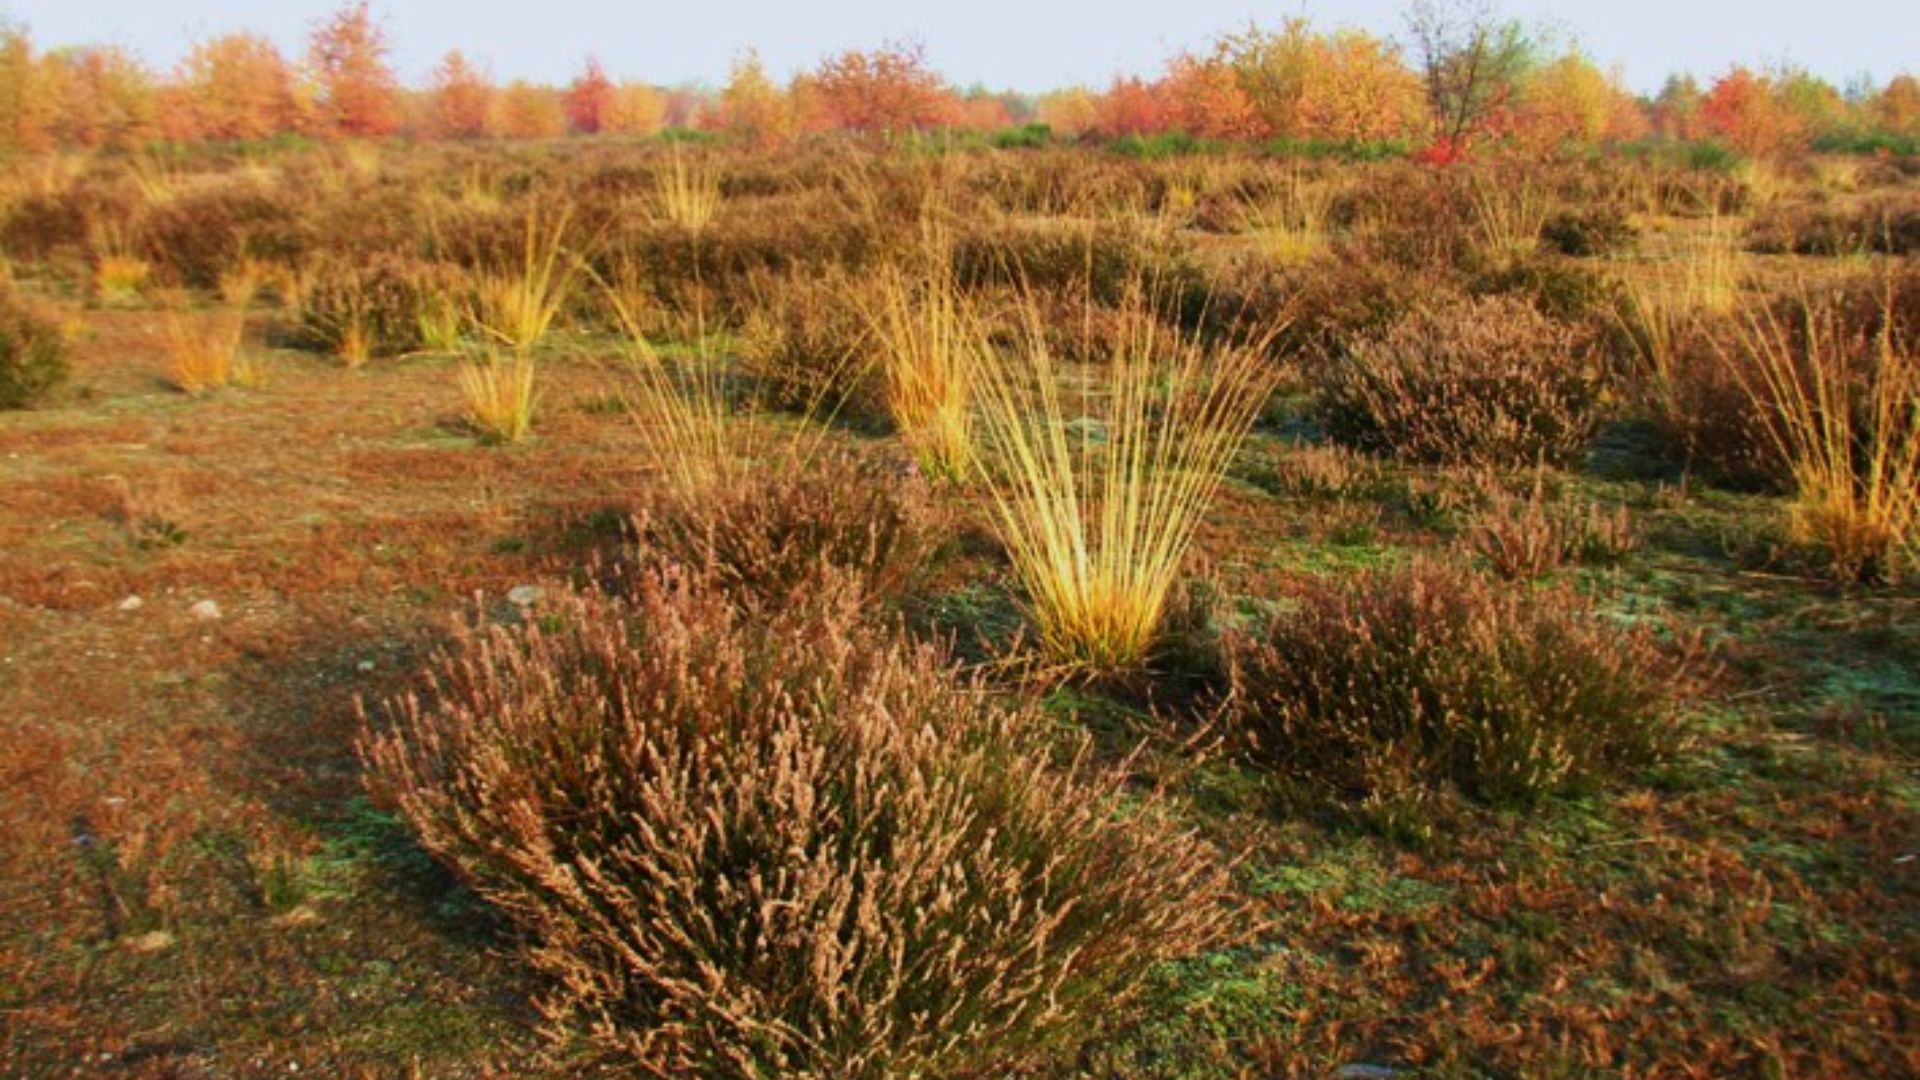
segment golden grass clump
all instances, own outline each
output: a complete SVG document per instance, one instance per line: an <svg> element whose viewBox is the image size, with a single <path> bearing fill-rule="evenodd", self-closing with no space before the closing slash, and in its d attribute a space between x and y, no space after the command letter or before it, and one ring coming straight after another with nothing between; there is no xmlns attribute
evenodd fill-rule
<svg viewBox="0 0 1920 1080"><path fill-rule="evenodd" d="M1253 239L1259 251L1268 259L1278 264L1289 265L1307 261L1328 248L1332 234L1331 220L1335 192L1327 185L1313 182L1296 171L1287 177L1277 196L1262 200L1250 200L1243 204L1240 214L1242 231Z"/></svg>
<svg viewBox="0 0 1920 1080"><path fill-rule="evenodd" d="M1047 655L1068 668L1100 673L1131 669L1149 658L1185 557L1216 490L1268 397L1275 375L1257 347L1223 348L1205 344L1152 317L1127 319L1128 331L1097 370L1061 371L1046 344L1035 303L1027 300L1025 338L1015 350L973 350L984 476L991 493L996 526L1009 551ZM1150 308L1154 301L1141 289L1130 303Z"/></svg>
<svg viewBox="0 0 1920 1080"><path fill-rule="evenodd" d="M516 443L530 434L537 397L535 359L523 353L514 353L508 356L490 355L465 361L459 369L458 379L467 421L487 442Z"/></svg>
<svg viewBox="0 0 1920 1080"><path fill-rule="evenodd" d="M655 191L654 208L657 217L689 232L698 233L704 231L716 217L723 201L719 171L710 162L688 158L675 143L669 166L657 178Z"/></svg>
<svg viewBox="0 0 1920 1080"><path fill-rule="evenodd" d="M779 602L743 610L734 597L685 575L644 574L623 599L562 594L538 621L459 633L413 694L395 700L360 742L373 782L423 840L525 932L531 965L550 980L542 1008L561 1030L581 1032L601 1050L657 1075L865 1080L907 1076L1006 1075L1051 1063L1129 1012L1152 966L1219 943L1229 922L1221 861L1173 823L1157 797L1132 794L1124 767L1094 766L1081 746L1058 759L1044 720L1024 707L1005 708L928 646L911 644L863 619L864 593L823 577Z"/></svg>
<svg viewBox="0 0 1920 1080"><path fill-rule="evenodd" d="M1745 317L1731 369L1756 410L1770 448L1790 473L1793 495L1792 522L1799 537L1824 547L1839 575L1864 581L1896 578L1913 562L1920 539L1920 355L1896 308L1892 272L1888 271L1871 328L1863 328L1835 298L1800 294L1785 314L1765 306Z"/></svg>
<svg viewBox="0 0 1920 1080"><path fill-rule="evenodd" d="M953 276L950 242L938 228L928 228L913 270L894 269L882 275L876 290L876 310L870 314L880 359L884 401L889 414L926 476L948 480L962 480L972 468L974 455L974 393L971 380L979 362L972 354L984 346L985 336L979 316Z"/></svg>
<svg viewBox="0 0 1920 1080"><path fill-rule="evenodd" d="M176 297L168 303L162 319L162 337L169 379L183 392L194 395L236 384L246 385L257 381L259 373L241 355L246 315L245 308L228 306L207 310L195 309Z"/></svg>
<svg viewBox="0 0 1920 1080"><path fill-rule="evenodd" d="M486 336L517 353L529 353L545 339L568 300L574 283L575 265L565 254L572 211L564 208L549 216L535 206L526 213L519 265L487 270L479 274L471 316L475 324ZM425 311L431 316L439 307L431 304Z"/></svg>

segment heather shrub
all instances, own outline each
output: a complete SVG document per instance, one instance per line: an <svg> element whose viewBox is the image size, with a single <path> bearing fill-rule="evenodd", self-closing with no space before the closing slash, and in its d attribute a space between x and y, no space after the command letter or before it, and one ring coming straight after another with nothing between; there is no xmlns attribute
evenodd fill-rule
<svg viewBox="0 0 1920 1080"><path fill-rule="evenodd" d="M151 209L142 225L140 254L154 265L156 272L176 285L208 289L216 288L222 276L246 257L293 263L306 254L314 240L301 216L300 206L289 191L231 180L209 189L183 194Z"/></svg>
<svg viewBox="0 0 1920 1080"><path fill-rule="evenodd" d="M1602 205L1588 208L1562 210L1549 216L1542 227L1540 238L1545 245L1561 254L1576 257L1597 257L1629 251L1638 241L1638 231L1618 206Z"/></svg>
<svg viewBox="0 0 1920 1080"><path fill-rule="evenodd" d="M1341 442L1417 462L1505 467L1571 462L1584 448L1599 422L1605 372L1589 343L1573 330L1557 325L1523 302L1495 296L1416 311L1383 333L1353 341L1345 356L1317 371L1322 414L1330 433Z"/></svg>
<svg viewBox="0 0 1920 1080"><path fill-rule="evenodd" d="M0 410L24 408L37 403L67 378L68 371L65 343L58 328L28 307L9 290L0 289Z"/></svg>
<svg viewBox="0 0 1920 1080"><path fill-rule="evenodd" d="M1549 497L1543 473L1538 475L1528 496L1520 497L1491 484L1486 491L1487 505L1466 533L1466 544L1496 576L1509 581L1525 581L1543 577L1567 562L1616 564L1640 545L1640 531L1625 506L1608 510L1593 502L1566 503Z"/></svg>
<svg viewBox="0 0 1920 1080"><path fill-rule="evenodd" d="M805 460L783 460L774 467L745 469L732 481L666 496L639 523L641 563L697 566L719 586L745 598L780 599L826 570L839 574L876 598L897 592L923 571L943 540L943 519L923 477L911 465L858 458L849 453L824 448Z"/></svg>
<svg viewBox="0 0 1920 1080"><path fill-rule="evenodd" d="M356 363L373 357L400 355L423 347L423 318L428 325L449 296L462 295L467 287L455 270L398 255L378 255L363 259L328 260L316 269L301 298L294 338L301 347L323 350Z"/></svg>
<svg viewBox="0 0 1920 1080"><path fill-rule="evenodd" d="M1225 645L1234 700L1232 723L1253 758L1286 772L1335 802L1357 808L1383 807L1449 786L1493 804L1524 804L1553 792L1605 781L1673 754L1685 741L1667 694L1676 669L1646 633L1609 622L1569 591L1524 591L1445 564L1417 563L1406 569L1369 572L1347 582L1314 583L1257 632L1228 634Z"/></svg>
<svg viewBox="0 0 1920 1080"><path fill-rule="evenodd" d="M683 575L644 575L629 599L563 596L535 623L460 632L415 693L394 701L361 742L376 790L395 803L425 844L526 931L531 964L552 981L545 1012L635 1070L685 1076L864 1078L1008 1074L1072 1046L1124 1012L1150 966L1212 944L1222 932L1223 872L1202 846L1170 825L1156 801L1128 795L1122 771L1091 768L1082 753L1055 768L1041 717L997 705L980 686L957 677L934 648L908 644L860 619L860 592L824 584L803 601L747 611Z"/></svg>
<svg viewBox="0 0 1920 1080"><path fill-rule="evenodd" d="M858 420L873 420L886 414L871 381L870 330L854 280L842 270L816 270L809 272L793 272L777 277L760 275L753 286L758 299L746 313L737 337L737 351L767 404L777 408L807 414L831 414Z"/></svg>
<svg viewBox="0 0 1920 1080"><path fill-rule="evenodd" d="M1756 214L1746 236L1748 249L1763 254L1793 254L1815 256L1843 256L1871 253L1906 255L1920 252L1920 197L1875 197L1852 205L1817 204L1778 202Z"/></svg>

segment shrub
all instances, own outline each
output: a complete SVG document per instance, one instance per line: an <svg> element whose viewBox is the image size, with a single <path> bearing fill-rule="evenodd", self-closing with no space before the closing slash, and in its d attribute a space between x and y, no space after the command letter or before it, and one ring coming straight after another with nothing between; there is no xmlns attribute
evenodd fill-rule
<svg viewBox="0 0 1920 1080"><path fill-rule="evenodd" d="M1623 505L1610 512L1593 502L1567 504L1548 498L1544 475L1537 475L1531 492L1524 500L1496 487L1487 492L1489 504L1467 533L1467 544L1499 578L1510 581L1532 580L1547 575L1569 560L1601 564L1617 562L1639 546L1641 536L1629 511Z"/></svg>
<svg viewBox="0 0 1920 1080"><path fill-rule="evenodd" d="M58 328L28 307L9 290L0 289L0 410L25 408L41 401L68 376L66 345Z"/></svg>
<svg viewBox="0 0 1920 1080"><path fill-rule="evenodd" d="M217 288L221 276L246 257L294 263L312 248L312 238L290 191L231 181L206 190L185 194L152 209L141 230L141 254L175 285L208 289Z"/></svg>
<svg viewBox="0 0 1920 1080"><path fill-rule="evenodd" d="M1541 237L1545 244L1561 254L1577 257L1594 257L1614 254L1631 249L1638 239L1638 232L1618 206L1604 205L1585 209L1561 211L1549 217L1543 225Z"/></svg>
<svg viewBox="0 0 1920 1080"><path fill-rule="evenodd" d="M1156 801L1128 797L1120 771L1052 768L1040 716L996 706L980 686L959 680L932 648L911 646L859 620L859 593L823 584L806 602L747 612L685 577L644 576L630 601L566 596L535 624L460 633L415 694L396 701L360 744L377 790L393 801L428 846L528 933L531 963L554 982L544 1008L637 1069L671 1076L864 1078L1001 1074L1085 1038L1130 1002L1150 966L1215 942L1222 931L1223 872L1199 844L1171 828Z"/></svg>
<svg viewBox="0 0 1920 1080"><path fill-rule="evenodd" d="M1449 785L1494 804L1525 804L1547 793L1603 780L1668 757L1685 741L1664 689L1678 671L1647 634L1607 622L1569 591L1521 591L1445 564L1417 563L1406 569L1368 572L1347 583L1311 583L1297 598L1298 608L1277 614L1257 633L1229 633L1225 645L1234 699L1232 723L1255 759L1288 772L1339 804L1377 808Z"/></svg>
<svg viewBox="0 0 1920 1080"><path fill-rule="evenodd" d="M400 355L423 347L422 323L440 309L447 297L463 290L463 284L453 269L396 255L382 255L363 260L330 260L317 268L302 297L295 339L300 346L326 351L356 364L377 356Z"/></svg>
<svg viewBox="0 0 1920 1080"><path fill-rule="evenodd" d="M1817 256L1846 256L1867 253L1906 255L1920 252L1920 197L1870 199L1849 207L1778 202L1756 216L1747 233L1747 247L1762 254L1795 254Z"/></svg>
<svg viewBox="0 0 1920 1080"><path fill-rule="evenodd" d="M860 291L844 271L815 269L774 278L758 274L755 289L758 298L747 314L737 338L737 353L753 376L765 401L774 407L810 415L834 415L862 421L884 418L885 408L867 377L870 328L855 299Z"/></svg>
<svg viewBox="0 0 1920 1080"><path fill-rule="evenodd" d="M490 355L464 362L459 370L458 379L467 422L485 441L495 443L515 443L526 437L531 431L537 396L535 358L523 352L515 352L508 356Z"/></svg>
<svg viewBox="0 0 1920 1080"><path fill-rule="evenodd" d="M666 496L640 523L643 563L693 565L722 586L745 597L780 599L828 568L862 587L872 597L895 593L923 571L942 540L942 517L916 469L858 458L847 452L824 450L805 461L790 460L738 474L733 482Z"/></svg>
<svg viewBox="0 0 1920 1080"><path fill-rule="evenodd" d="M1328 429L1341 442L1419 462L1507 467L1569 462L1582 451L1598 424L1605 374L1590 345L1573 331L1554 324L1528 305L1505 297L1488 297L1415 312L1383 334L1355 341L1345 357L1319 371L1320 404Z"/></svg>

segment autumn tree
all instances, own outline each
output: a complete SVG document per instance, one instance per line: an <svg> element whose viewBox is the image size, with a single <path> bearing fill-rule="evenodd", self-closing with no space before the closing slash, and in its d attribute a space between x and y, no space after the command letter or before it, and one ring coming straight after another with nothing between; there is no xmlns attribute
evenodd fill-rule
<svg viewBox="0 0 1920 1080"><path fill-rule="evenodd" d="M499 136L510 139L532 140L558 138L566 133L567 119L558 90L515 79L497 94L491 126Z"/></svg>
<svg viewBox="0 0 1920 1080"><path fill-rule="evenodd" d="M476 139L487 135L495 90L485 71L475 67L458 49L449 52L433 72L428 89L426 108L426 130L431 137L446 139Z"/></svg>
<svg viewBox="0 0 1920 1080"><path fill-rule="evenodd" d="M1691 74L1678 74L1668 78L1651 105L1651 121L1654 132L1662 137L1679 141L1691 141L1700 137L1704 131L1700 115L1704 96L1696 79Z"/></svg>
<svg viewBox="0 0 1920 1080"><path fill-rule="evenodd" d="M46 148L51 140L52 107L28 32L23 28L0 19L0 152L34 151Z"/></svg>
<svg viewBox="0 0 1920 1080"><path fill-rule="evenodd" d="M1035 106L1035 119L1046 125L1053 134L1067 138L1078 138L1094 128L1098 120L1098 105L1095 94L1083 87L1070 87L1049 92L1041 96Z"/></svg>
<svg viewBox="0 0 1920 1080"><path fill-rule="evenodd" d="M1206 57L1183 55L1173 58L1159 92L1169 111L1172 125L1198 137L1224 139L1255 139L1278 133L1269 118L1256 108L1230 52L1219 50Z"/></svg>
<svg viewBox="0 0 1920 1080"><path fill-rule="evenodd" d="M1608 140L1633 137L1642 123L1638 108L1622 87L1618 75L1604 72L1576 50L1541 65L1529 72L1521 85L1516 105L1515 134L1525 145L1544 151L1574 145L1589 145Z"/></svg>
<svg viewBox="0 0 1920 1080"><path fill-rule="evenodd" d="M890 136L951 123L951 94L942 79L927 66L923 49L916 45L892 45L873 51L849 50L825 60L810 78L825 120L840 130Z"/></svg>
<svg viewBox="0 0 1920 1080"><path fill-rule="evenodd" d="M315 30L310 40L309 62L319 86L322 117L326 131L347 137L374 138L389 136L400 128L401 116L398 81L387 61L389 48L384 31L371 16L367 0L358 0L341 8Z"/></svg>
<svg viewBox="0 0 1920 1080"><path fill-rule="evenodd" d="M597 58L588 56L582 73L573 80L564 93L562 103L569 125L574 132L587 135L598 134L608 129L615 102L616 88L613 83L605 74Z"/></svg>
<svg viewBox="0 0 1920 1080"><path fill-rule="evenodd" d="M610 132L633 135L649 135L657 133L665 127L671 102L669 94L657 87L640 82L624 82L613 89L605 129Z"/></svg>
<svg viewBox="0 0 1920 1080"><path fill-rule="evenodd" d="M1456 146L1497 125L1505 110L1513 104L1521 80L1533 62L1534 45L1519 22L1499 17L1492 0L1415 0L1407 17L1409 32L1425 84L1439 139Z"/></svg>
<svg viewBox="0 0 1920 1080"><path fill-rule="evenodd" d="M42 60L43 78L51 108L50 125L53 137L62 144L96 148L128 149L148 141L158 135L154 77L133 55L118 47L92 46L54 51Z"/></svg>
<svg viewBox="0 0 1920 1080"><path fill-rule="evenodd" d="M1785 106L1778 96L1772 80L1743 66L1736 66L1714 83L1702 100L1700 114L1704 131L1745 153L1762 157L1788 154L1804 146L1807 135L1803 119Z"/></svg>
<svg viewBox="0 0 1920 1080"><path fill-rule="evenodd" d="M1116 78L1095 103L1095 119L1093 130L1102 136L1115 138L1163 133L1169 130L1173 113L1161 86L1132 76Z"/></svg>
<svg viewBox="0 0 1920 1080"><path fill-rule="evenodd" d="M257 140L300 129L306 111L290 67L272 42L251 34L232 34L195 44L181 65L176 80L179 93L173 99L186 109L185 116L168 126L176 138L183 127L199 138L218 140Z"/></svg>
<svg viewBox="0 0 1920 1080"><path fill-rule="evenodd" d="M1897 137L1920 138L1920 80L1909 74L1902 74L1890 80L1871 101L1869 108L1875 127L1883 133Z"/></svg>
<svg viewBox="0 0 1920 1080"><path fill-rule="evenodd" d="M758 146L770 145L788 138L795 132L795 118L788 95L767 74L757 54L750 50L733 63L729 80L720 93L717 107L707 118L708 125Z"/></svg>

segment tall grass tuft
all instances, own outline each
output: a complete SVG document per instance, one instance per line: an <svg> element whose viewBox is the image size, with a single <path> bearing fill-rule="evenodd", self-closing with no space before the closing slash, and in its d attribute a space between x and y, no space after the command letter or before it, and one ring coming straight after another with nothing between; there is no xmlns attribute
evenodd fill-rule
<svg viewBox="0 0 1920 1080"><path fill-rule="evenodd" d="M1551 211L1551 199L1541 183L1530 176L1508 173L1496 176L1477 174L1472 185L1471 196L1477 240L1482 251L1496 261L1510 261L1526 257L1538 251L1541 234Z"/></svg>
<svg viewBox="0 0 1920 1080"><path fill-rule="evenodd" d="M530 353L546 337L567 301L574 283L575 265L565 256L571 211L564 207L548 217L537 205L527 210L519 265L485 271L479 275L471 319L486 336L518 354Z"/></svg>
<svg viewBox="0 0 1920 1080"><path fill-rule="evenodd" d="M487 441L497 443L515 443L525 438L531 431L536 399L536 361L529 355L517 352L507 356L493 354L467 360L459 370L459 385L465 405L466 421Z"/></svg>
<svg viewBox="0 0 1920 1080"><path fill-rule="evenodd" d="M941 229L928 225L913 270L894 269L883 275L876 290L876 309L870 316L881 359L884 404L923 472L934 479L960 480L971 471L974 455L972 374L978 364L971 354L983 346L985 335L978 316L954 278L950 241Z"/></svg>
<svg viewBox="0 0 1920 1080"><path fill-rule="evenodd" d="M689 159L683 154L679 143L674 143L670 166L657 177L654 208L658 217L692 233L703 232L717 215L722 202L719 172L708 162Z"/></svg>
<svg viewBox="0 0 1920 1080"><path fill-rule="evenodd" d="M1330 241L1334 193L1329 187L1311 182L1297 170L1288 176L1277 197L1245 203L1241 211L1241 227L1254 241L1261 253L1273 262L1286 265L1304 262L1326 249Z"/></svg>
<svg viewBox="0 0 1920 1080"><path fill-rule="evenodd" d="M1862 580L1891 579L1913 562L1920 533L1920 356L1899 321L1890 274L1881 293L1876 329L1862 329L1833 298L1801 295L1786 316L1768 306L1746 316L1732 371L1757 410L1770 446L1790 472L1794 491L1793 524L1800 537L1823 546L1840 576Z"/></svg>
<svg viewBox="0 0 1920 1080"><path fill-rule="evenodd" d="M986 477L1001 538L1008 548L1044 647L1054 662L1090 673L1113 673L1136 667L1150 656L1184 559L1219 485L1267 398L1274 378L1258 347L1221 348L1184 336L1157 317L1131 318L1105 365L1090 373L1061 371L1044 340L1038 307L1030 296L1024 304L1026 332L1017 351L983 348L973 353ZM1147 290L1136 290L1130 306L1154 308Z"/></svg>
<svg viewBox="0 0 1920 1080"><path fill-rule="evenodd" d="M244 308L227 306L209 310L195 310L183 299L175 298L168 303L162 319L162 335L169 379L183 392L196 395L237 383L251 383L257 376L240 356L246 315Z"/></svg>

